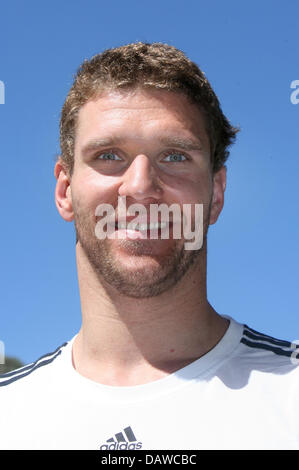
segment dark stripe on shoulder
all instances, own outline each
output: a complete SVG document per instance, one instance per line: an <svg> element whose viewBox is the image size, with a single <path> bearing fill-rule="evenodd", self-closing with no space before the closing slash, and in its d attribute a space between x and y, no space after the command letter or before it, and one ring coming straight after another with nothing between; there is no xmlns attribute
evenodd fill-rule
<svg viewBox="0 0 299 470"><path fill-rule="evenodd" d="M262 349L274 352L275 354L283 356L290 357L294 351L294 349L287 350L264 343L250 341L243 337L241 340L242 343L252 348Z"/></svg>
<svg viewBox="0 0 299 470"><path fill-rule="evenodd" d="M287 341L279 339L280 338L275 338L269 335L267 335L258 331L257 331L245 324L244 326L248 331L252 332L252 333L262 337L270 342L272 342L269 340L273 340L284 343L286 342L290 345L287 347L290 347L291 343Z"/></svg>
<svg viewBox="0 0 299 470"><path fill-rule="evenodd" d="M45 354L32 363L30 363L30 364L14 370L10 372L0 375L0 379L17 375L34 367L40 361L45 358L47 358L56 354L61 348L65 347L65 346L69 343L65 342L54 351L51 353L49 353Z"/></svg>
<svg viewBox="0 0 299 470"><path fill-rule="evenodd" d="M252 330L247 327L243 329L243 335L244 335L251 339L256 340L267 341L267 342L278 346L290 348L291 347L291 343L289 341L276 339L258 332L251 332L255 330Z"/></svg>
<svg viewBox="0 0 299 470"><path fill-rule="evenodd" d="M7 385L11 383L28 375L40 367L48 364L55 360L62 352L62 348L68 344L67 342L58 348L52 353L46 354L42 356L36 361L34 363L24 367L0 376L0 379L4 379L0 383L0 387ZM9 380L4 380L8 377L12 377ZM44 359L48 357L50 359Z"/></svg>
<svg viewBox="0 0 299 470"><path fill-rule="evenodd" d="M0 383L0 387L8 385L30 374L40 367L44 366L52 362L61 354L61 350L59 350L57 354L53 357L50 359L40 362L28 371L24 373L13 377L8 380L1 382Z"/></svg>

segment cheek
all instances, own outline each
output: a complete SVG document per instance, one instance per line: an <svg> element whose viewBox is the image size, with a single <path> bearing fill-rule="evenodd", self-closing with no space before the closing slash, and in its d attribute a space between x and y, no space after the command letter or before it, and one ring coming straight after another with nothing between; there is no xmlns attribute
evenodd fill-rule
<svg viewBox="0 0 299 470"><path fill-rule="evenodd" d="M185 213L187 217L191 216L192 220L202 220L205 225L209 218L209 212L212 195L212 183L208 174L200 177L186 178L181 178L177 179L175 185L172 186L172 193L167 202L170 203L177 201ZM188 206L183 209L182 205ZM203 205L203 207L195 206L196 205Z"/></svg>
<svg viewBox="0 0 299 470"><path fill-rule="evenodd" d="M212 196L212 183L207 175L204 175L191 178L189 177L181 177L176 179L171 186L171 191L172 195L175 199L180 201L185 204L190 203L198 203L209 204Z"/></svg>
<svg viewBox="0 0 299 470"><path fill-rule="evenodd" d="M108 203L113 205L117 199L118 180L114 177L101 175L90 168L85 170L87 171L74 174L72 184L72 193L76 195L76 200L80 202L80 206L93 208L102 203Z"/></svg>

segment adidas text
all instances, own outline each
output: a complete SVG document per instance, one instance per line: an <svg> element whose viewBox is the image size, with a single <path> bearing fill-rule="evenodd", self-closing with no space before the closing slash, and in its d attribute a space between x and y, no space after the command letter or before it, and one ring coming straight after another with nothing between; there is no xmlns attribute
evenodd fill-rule
<svg viewBox="0 0 299 470"><path fill-rule="evenodd" d="M134 450L141 449L142 445L142 443L141 442L133 443L129 443L125 442L121 443L114 442L110 444L104 444L100 446L100 450Z"/></svg>

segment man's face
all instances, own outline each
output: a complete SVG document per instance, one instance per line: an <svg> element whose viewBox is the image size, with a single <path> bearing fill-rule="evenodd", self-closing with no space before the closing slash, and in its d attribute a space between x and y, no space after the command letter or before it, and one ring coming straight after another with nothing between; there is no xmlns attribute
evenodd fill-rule
<svg viewBox="0 0 299 470"><path fill-rule="evenodd" d="M151 204L178 204L182 208L184 204L203 204L204 226L203 230L205 239L209 224L215 222L211 218L213 187L213 176L211 170L209 141L202 115L196 106L190 103L185 96L176 93L152 89L137 89L133 91L110 91L85 104L79 111L74 153L74 169L70 184L69 197L71 201L78 241L100 281L108 284L125 295L138 298L155 296L174 286L191 267L199 263L205 246L200 250L184 250L184 238L175 239L170 235L169 239L132 238L116 239L98 239L95 233L96 224L99 219L94 213L100 204L111 204L117 210L118 196L125 196L127 207L137 202L149 209Z"/></svg>

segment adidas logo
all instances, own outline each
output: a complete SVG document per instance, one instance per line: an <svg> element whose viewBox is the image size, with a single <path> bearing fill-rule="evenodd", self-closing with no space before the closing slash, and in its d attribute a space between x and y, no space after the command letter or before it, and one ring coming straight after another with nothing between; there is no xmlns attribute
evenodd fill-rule
<svg viewBox="0 0 299 470"><path fill-rule="evenodd" d="M109 438L106 442L107 443L100 446L100 450L136 450L142 448L142 443L138 442L130 426L125 428L124 428L122 432L116 433L114 437Z"/></svg>

